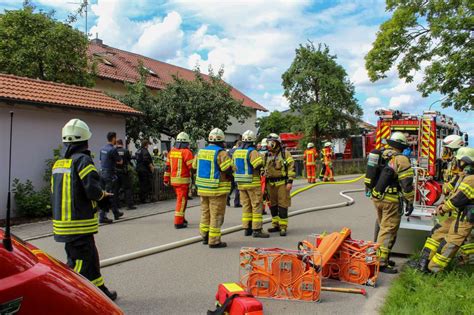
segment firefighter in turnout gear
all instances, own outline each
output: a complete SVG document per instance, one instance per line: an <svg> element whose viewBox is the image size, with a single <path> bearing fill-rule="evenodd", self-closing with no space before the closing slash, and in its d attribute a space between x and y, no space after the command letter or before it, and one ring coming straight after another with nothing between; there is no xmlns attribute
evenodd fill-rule
<svg viewBox="0 0 474 315"><path fill-rule="evenodd" d="M208 145L203 149L199 150L197 155L193 163L193 168L196 169L196 184L201 201L201 211L200 232L203 239L203 244L207 245L211 248L222 248L227 246L226 242L221 242L221 227L224 221L227 196L230 192L231 186L232 166L232 162L229 156L225 150L225 136L222 130L215 128L210 133L208 137Z"/></svg>
<svg viewBox="0 0 474 315"><path fill-rule="evenodd" d="M447 199L436 209L438 215L452 214L456 219L449 225L449 230L445 238L445 242L437 248L437 251L430 261L427 269L432 272L437 273L444 270L471 233L474 223L474 148L467 148L463 147L458 150L455 157L459 167L463 172L462 179L458 180L454 189ZM473 254L473 247L471 243L463 246L465 254Z"/></svg>
<svg viewBox="0 0 474 315"><path fill-rule="evenodd" d="M408 145L407 139L403 133L395 131L387 141L388 147L382 152L382 157L385 161L385 165L378 176L374 181L376 183L371 193L372 197L377 213L377 221L380 227L377 238L377 241L380 245L378 254L380 258L380 271L387 273L395 273L398 271L389 265L389 258L390 252L395 242L401 219L401 210L403 203L406 203L406 214L409 215L413 210L414 191L413 180L414 175L409 158L405 156L401 153Z"/></svg>
<svg viewBox="0 0 474 315"><path fill-rule="evenodd" d="M330 142L325 142L323 150L322 148L321 157L324 166L322 169L323 179L321 179L325 182L330 181L335 181L334 178L334 174L332 164L333 152L332 147L332 143ZM324 169L324 174L323 172Z"/></svg>
<svg viewBox="0 0 474 315"><path fill-rule="evenodd" d="M450 226L455 220L455 216L451 215L446 216L439 216L437 220L440 222L435 225L425 243L420 256L419 260L409 262L408 265L413 268L416 268L423 272L427 271L428 264L435 254L439 250L445 245L445 238L449 231ZM448 166L444 174L444 182L442 190L447 199L453 191L458 182L462 181L464 175L457 165L455 157L457 152L464 144L462 137L458 135L451 135L443 139L443 158L448 162Z"/></svg>
<svg viewBox="0 0 474 315"><path fill-rule="evenodd" d="M52 196L53 230L55 241L64 243L67 256L67 264L94 284L112 300L117 299L117 293L107 289L100 271L99 258L93 235L98 232L99 225L98 218L98 204L108 199L112 194L103 190L100 183L100 177L88 149L88 141L92 135L86 123L78 119L72 119L62 128L62 138L64 147L61 158L55 162L52 171L51 184Z"/></svg>
<svg viewBox="0 0 474 315"><path fill-rule="evenodd" d="M232 157L234 169L234 180L237 184L240 192L240 200L242 204L242 223L246 237L252 235L257 238L268 238L269 234L262 232L263 217L262 210L263 212L262 190L260 178L260 170L263 165L263 158L256 150L255 145L256 137L253 131L248 130L242 134L242 146L233 153Z"/></svg>
<svg viewBox="0 0 474 315"><path fill-rule="evenodd" d="M308 143L307 146L307 150L304 151L304 163L306 168L306 172L308 183L315 183L316 181L316 160L318 156L318 154L314 144L315 143Z"/></svg>
<svg viewBox="0 0 474 315"><path fill-rule="evenodd" d="M280 137L276 134L272 133L267 138L269 151L264 155L264 177L265 175L270 201L270 207L272 218L272 228L268 229L269 232L280 232L280 236L286 236L288 224L288 209L291 204L290 194L295 176L294 160L290 152L284 149L282 146Z"/></svg>
<svg viewBox="0 0 474 315"><path fill-rule="evenodd" d="M175 146L168 154L168 157L166 163L166 170L164 176L164 181L166 185L171 184L176 194L176 203L174 223L176 229L186 228L188 223L185 218L185 211L187 204L189 190L189 186L191 182L191 173L193 161L193 154L189 148L190 142L189 134L182 132L177 135Z"/></svg>

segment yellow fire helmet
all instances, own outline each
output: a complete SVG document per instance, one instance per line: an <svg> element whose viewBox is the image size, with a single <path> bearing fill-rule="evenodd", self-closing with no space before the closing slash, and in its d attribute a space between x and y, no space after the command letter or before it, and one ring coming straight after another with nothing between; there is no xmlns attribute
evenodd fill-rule
<svg viewBox="0 0 474 315"><path fill-rule="evenodd" d="M406 149L409 145L406 136L401 132L393 132L389 140L388 138L386 141L389 146L396 149L402 150Z"/></svg>

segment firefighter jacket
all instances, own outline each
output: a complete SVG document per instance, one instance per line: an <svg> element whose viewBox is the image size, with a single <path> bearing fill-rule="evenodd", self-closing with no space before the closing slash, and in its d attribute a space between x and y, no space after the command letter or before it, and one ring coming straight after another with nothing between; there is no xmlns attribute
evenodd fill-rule
<svg viewBox="0 0 474 315"><path fill-rule="evenodd" d="M78 238L83 235L98 233L97 201L100 201L104 196L104 192L100 184L100 177L94 164L89 151L84 150L73 154L69 157L60 159L53 165L51 181L53 222L53 230L55 240L61 242L69 242Z"/></svg>
<svg viewBox="0 0 474 315"><path fill-rule="evenodd" d="M260 169L263 165L263 159L261 155L256 151L255 147L251 146L251 147L239 149L235 150L232 156L233 163L234 169L234 180L238 185L239 190L244 190L254 188L261 188L260 173Z"/></svg>
<svg viewBox="0 0 474 315"><path fill-rule="evenodd" d="M452 158L448 163L448 165L444 173L443 180L444 178L444 183L442 187L443 195L448 196L452 190L453 190L457 180L462 172L462 170L458 167L456 162L454 158Z"/></svg>
<svg viewBox="0 0 474 315"><path fill-rule="evenodd" d="M324 147L321 152L321 156L322 162L326 165L332 166L331 160L332 162L333 153L332 149L329 147Z"/></svg>
<svg viewBox="0 0 474 315"><path fill-rule="evenodd" d="M307 167L308 166L312 166L316 165L316 159L318 156L318 154L315 148L311 148L304 151L304 161Z"/></svg>
<svg viewBox="0 0 474 315"><path fill-rule="evenodd" d="M394 203L399 203L399 196L401 196L410 203L413 203L414 197L414 190L413 179L414 175L409 158L399 153L392 149L386 149L382 154L382 158L386 161L386 165L382 171L372 192L372 197L378 200L383 200Z"/></svg>
<svg viewBox="0 0 474 315"><path fill-rule="evenodd" d="M231 178L229 174L232 170L232 162L227 152L222 147L212 144L199 151L193 163L193 168L196 169L196 185L198 189L198 195L203 196L218 196L230 193L231 187Z"/></svg>
<svg viewBox="0 0 474 315"><path fill-rule="evenodd" d="M467 216L472 223L473 218L474 204L474 175L466 175L460 180L456 184L453 191L449 196L443 205L442 210L447 213L457 211L459 215Z"/></svg>
<svg viewBox="0 0 474 315"><path fill-rule="evenodd" d="M186 148L178 149L180 148L172 148L168 155L166 162L166 170L164 176L165 182L171 182L171 185L176 186L174 185L191 184L191 170L193 162L193 154L190 149Z"/></svg>
<svg viewBox="0 0 474 315"><path fill-rule="evenodd" d="M294 160L290 152L286 150L280 150L276 152L267 152L264 157L264 174L266 178L267 182L273 185L278 186L282 185L286 183L292 183L296 175L295 171Z"/></svg>

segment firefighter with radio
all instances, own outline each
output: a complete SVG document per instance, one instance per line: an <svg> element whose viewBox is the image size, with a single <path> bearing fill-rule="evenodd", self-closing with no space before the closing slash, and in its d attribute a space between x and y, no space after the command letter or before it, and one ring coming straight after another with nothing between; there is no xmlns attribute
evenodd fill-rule
<svg viewBox="0 0 474 315"><path fill-rule="evenodd" d="M463 147L458 150L455 156L458 166L463 172L462 177L457 183L450 195L442 204L437 207L436 212L439 215L451 214L455 216L455 220L450 224L448 233L445 238L445 244L439 246L436 253L429 262L428 270L434 273L444 270L471 233L474 223L474 148L469 148ZM463 249L465 254L474 254L474 247L470 244L466 244Z"/></svg>
<svg viewBox="0 0 474 315"><path fill-rule="evenodd" d="M307 150L304 151L304 161L308 183L315 183L316 181L316 159L318 156L314 143L310 142L307 145Z"/></svg>
<svg viewBox="0 0 474 315"><path fill-rule="evenodd" d="M53 230L55 241L64 243L67 256L67 264L77 272L89 280L108 296L112 300L117 299L117 293L109 290L105 285L100 270L99 257L94 238L94 234L98 233L99 224L98 217L98 204L107 201L113 194L102 189L99 174L95 166L88 148L88 141L92 135L86 123L78 119L72 119L62 128L62 139L64 146L61 158L55 162L52 171L51 186L52 194Z"/></svg>
<svg viewBox="0 0 474 315"><path fill-rule="evenodd" d="M377 241L380 245L378 254L381 262L380 271L386 273L395 273L398 271L389 264L389 258L390 252L395 242L401 219L403 204L406 203L406 215L410 215L413 210L414 191L413 180L413 171L411 167L410 160L402 154L403 150L408 147L408 143L404 134L400 132L394 132L387 141L388 147L382 152L381 157L385 160L384 166L379 173L375 172L375 177L369 180L374 183L371 194L377 213L377 221L380 227L377 237ZM369 163L375 163L371 161L369 156Z"/></svg>
<svg viewBox="0 0 474 315"><path fill-rule="evenodd" d="M445 238L449 231L451 224L455 221L455 217L451 215L446 216L439 216L438 219L439 223L435 225L425 243L418 260L408 262L408 265L413 268L416 268L423 272L427 271L428 264L438 250L444 246L446 241ZM464 146L464 142L461 136L457 135L450 135L443 139L443 159L447 161L448 165L444 173L444 182L442 190L446 199L450 195L457 183L463 179L464 175L458 165L455 158L457 151Z"/></svg>
<svg viewBox="0 0 474 315"><path fill-rule="evenodd" d="M288 224L288 209L291 204L290 192L292 188L295 175L294 160L290 152L283 148L280 137L276 134L272 133L267 138L269 151L264 156L264 166L263 173L266 179L270 202L270 209L272 217L272 228L268 229L269 232L280 232L280 236L286 236Z"/></svg>
<svg viewBox="0 0 474 315"><path fill-rule="evenodd" d="M322 180L325 182L330 181L335 181L334 178L334 174L332 164L333 152L332 147L332 143L330 142L325 142L323 150L322 148L321 157L324 166L322 169L321 174L324 174ZM324 173L323 172L324 169Z"/></svg>
<svg viewBox="0 0 474 315"><path fill-rule="evenodd" d="M190 182L191 184L191 174L193 159L193 152L189 149L190 141L189 134L182 132L177 135L175 145L168 154L168 157L166 161L166 170L164 176L164 181L165 185L171 184L176 194L176 202L174 224L176 229L186 228L188 224L187 220L185 218L185 211L187 204Z"/></svg>
<svg viewBox="0 0 474 315"><path fill-rule="evenodd" d="M256 137L254 131L248 130L242 134L242 146L234 151L232 157L234 169L234 180L238 186L240 193L240 200L242 204L242 224L245 236L253 235L256 238L268 238L269 234L262 232L263 217L262 190L260 178L260 170L263 165L263 158L257 151L255 147Z"/></svg>
<svg viewBox="0 0 474 315"><path fill-rule="evenodd" d="M200 232L203 239L203 244L207 245L211 248L222 248L228 245L221 241L221 227L224 221L226 205L226 200L231 188L232 162L229 156L225 150L225 136L223 130L216 128L209 133L208 140L208 145L203 149L199 150L197 155L193 163L193 168L196 169L196 184L201 201L201 209Z"/></svg>

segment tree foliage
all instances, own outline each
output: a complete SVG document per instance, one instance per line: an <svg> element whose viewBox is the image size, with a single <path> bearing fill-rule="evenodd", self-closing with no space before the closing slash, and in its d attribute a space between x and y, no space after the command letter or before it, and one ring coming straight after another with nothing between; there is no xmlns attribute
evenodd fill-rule
<svg viewBox="0 0 474 315"><path fill-rule="evenodd" d="M289 113L284 114L277 111L273 111L269 116L262 117L257 120L258 134L257 136L259 141L267 136L271 133L276 133L278 134L286 132L297 132L302 131L302 117L300 116Z"/></svg>
<svg viewBox="0 0 474 315"><path fill-rule="evenodd" d="M250 115L248 108L244 107L241 100L237 100L230 95L231 87L222 80L224 72L221 68L216 74L209 68L209 76L203 76L197 67L194 72L195 77L192 81L184 79L178 76L174 76L174 81L167 85L168 86L157 94L157 103L164 125L168 129L168 133L174 137L181 131L187 132L193 140L199 140L207 137L210 130L217 127L225 131L231 124L230 119L235 118L242 124Z"/></svg>
<svg viewBox="0 0 474 315"><path fill-rule="evenodd" d="M422 65L426 64L423 81L417 86L424 98L434 92L438 92L445 96L442 103L443 107L453 106L457 110L462 110L466 111L474 109L473 101L474 89L473 84L474 70L473 61L474 50L472 32L474 28L473 11L473 2L466 0L387 0L387 10L393 12L392 17L381 25L375 41L372 48L366 56L366 66L369 76L372 81L384 78L393 65L397 65L399 76L409 82L413 81L413 77L416 72L422 70Z"/></svg>
<svg viewBox="0 0 474 315"><path fill-rule="evenodd" d="M242 102L233 98L230 93L231 87L222 80L223 73L222 69L215 75L211 68L209 76L204 76L198 69L194 70L195 75L194 80L187 80L177 76L173 76L173 81L155 95L146 87L147 70L141 64L139 68L141 80L133 84L127 84L127 95L117 97L120 101L142 112L143 116L127 118L127 136L136 143L143 139L155 138L159 139L161 133L174 137L181 131L186 131L194 141L206 138L210 130L217 127L225 131L231 124L230 119L234 118L242 123L249 115L248 109L242 106Z"/></svg>
<svg viewBox="0 0 474 315"><path fill-rule="evenodd" d="M289 69L282 75L284 92L285 97L289 100L290 105L293 110L301 113L306 138L316 143L324 138L342 138L348 136L356 127L357 120L363 113L354 96L354 87L347 77L346 70L336 62L336 56L330 54L328 47L320 44L317 49L311 42L296 49L296 55Z"/></svg>
<svg viewBox="0 0 474 315"><path fill-rule="evenodd" d="M166 133L164 126L164 120L158 107L156 98L146 85L146 80L148 73L144 67L141 61L138 68L140 75L140 79L134 83L125 83L127 92L124 96L114 96L123 103L143 113L141 116L129 116L126 120L126 130L128 139L139 146L140 140L154 138L159 140L161 132Z"/></svg>
<svg viewBox="0 0 474 315"><path fill-rule="evenodd" d="M23 9L7 11L0 15L0 72L45 80L90 87L94 85L93 74L88 64L87 52L88 40L84 34L68 25L54 19L54 12L47 13L40 11L36 14L33 7L27 2Z"/></svg>

